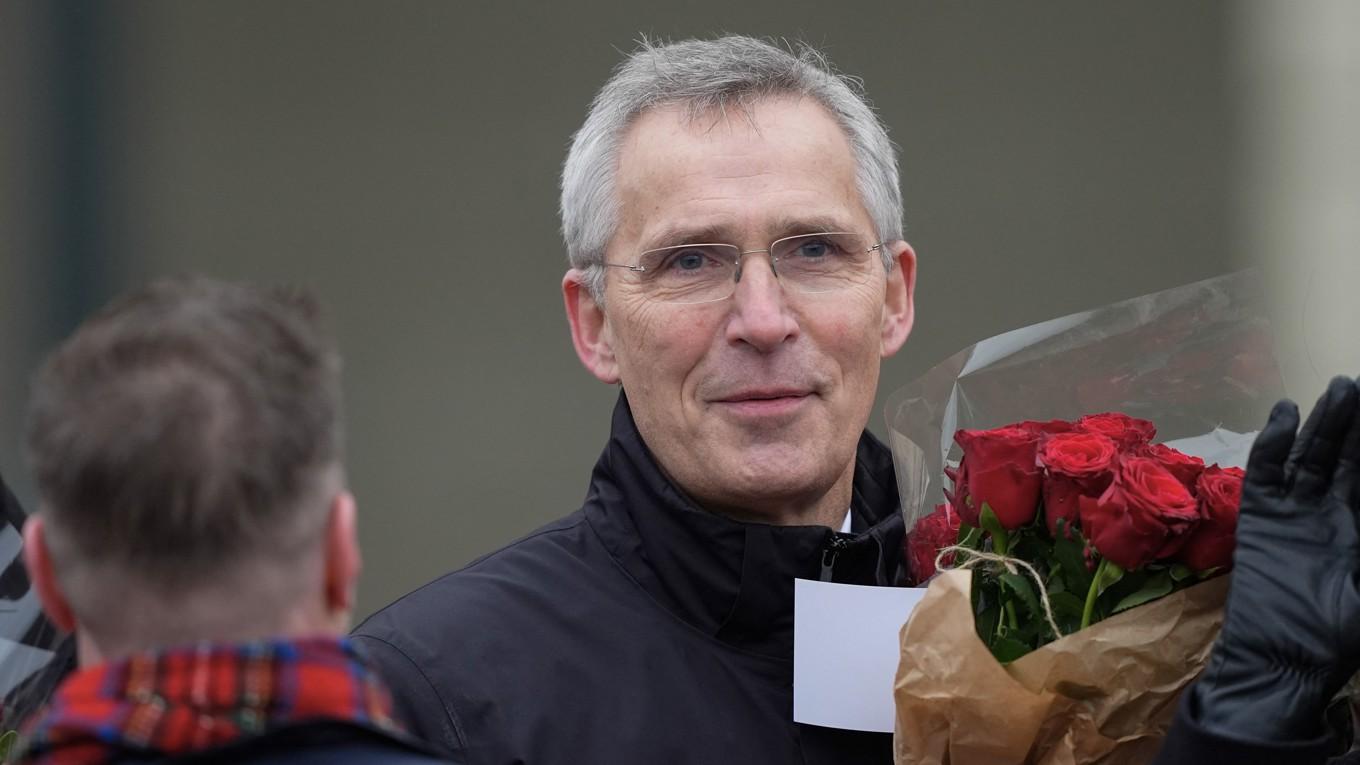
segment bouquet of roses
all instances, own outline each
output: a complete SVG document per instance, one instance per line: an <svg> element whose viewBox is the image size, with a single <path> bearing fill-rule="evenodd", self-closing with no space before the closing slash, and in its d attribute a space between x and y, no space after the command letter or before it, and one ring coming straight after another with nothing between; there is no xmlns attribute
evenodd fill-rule
<svg viewBox="0 0 1360 765"><path fill-rule="evenodd" d="M908 574L927 590L900 634L901 655L894 686L898 765L1075 765L1148 763L1160 747L1182 691L1204 667L1221 622L1229 569L1243 465L1256 426L1282 392L1261 290L1251 274L1238 274L1181 287L1005 333L967 348L889 398L889 434L906 523Z"/></svg>
<svg viewBox="0 0 1360 765"><path fill-rule="evenodd" d="M1120 413L1104 413L1069 421L1021 422L990 430L959 430L954 437L964 453L958 469L945 471L954 485L947 501L919 521L907 541L907 559L913 577L922 584L936 573L937 561L955 567L976 566L972 590L975 624L979 636L1000 662L1010 662L1042 645L1119 613L1182 589L1230 567L1243 473L1238 467L1206 466L1202 459L1153 441L1154 423Z"/></svg>

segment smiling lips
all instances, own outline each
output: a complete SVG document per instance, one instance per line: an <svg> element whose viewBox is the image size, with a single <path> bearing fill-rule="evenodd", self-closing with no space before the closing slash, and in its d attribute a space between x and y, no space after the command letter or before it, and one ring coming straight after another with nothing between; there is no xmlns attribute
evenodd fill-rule
<svg viewBox="0 0 1360 765"><path fill-rule="evenodd" d="M712 402L735 415L747 417L765 417L783 415L795 411L813 395L811 391L804 389L752 389L724 396Z"/></svg>

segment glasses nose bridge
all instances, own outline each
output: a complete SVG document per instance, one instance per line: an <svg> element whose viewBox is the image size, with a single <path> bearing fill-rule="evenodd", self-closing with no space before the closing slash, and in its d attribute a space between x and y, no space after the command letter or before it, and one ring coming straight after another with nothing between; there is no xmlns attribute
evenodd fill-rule
<svg viewBox="0 0 1360 765"><path fill-rule="evenodd" d="M776 266L776 259L773 254L772 247L768 246L765 248L746 250L737 249L737 256L735 261L734 276L734 283L740 282L743 269L743 263L745 256L749 254L764 253L769 254L769 265L772 273L777 280L779 276Z"/></svg>

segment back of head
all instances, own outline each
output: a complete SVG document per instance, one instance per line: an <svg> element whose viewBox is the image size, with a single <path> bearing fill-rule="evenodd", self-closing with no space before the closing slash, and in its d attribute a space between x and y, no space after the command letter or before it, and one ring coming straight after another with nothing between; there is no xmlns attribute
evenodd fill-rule
<svg viewBox="0 0 1360 765"><path fill-rule="evenodd" d="M593 100L584 124L575 135L562 171L560 214L571 267L588 271L587 284L597 301L603 297L603 254L619 223L614 184L619 152L626 132L645 110L664 105L678 105L693 117L714 113L738 113L759 99L782 96L811 99L824 107L843 129L854 154L861 198L883 242L902 238L902 204L895 147L855 78L837 73L821 53L805 44L785 49L764 40L742 36L727 36L709 40L689 40L660 46L643 39L639 48L621 63Z"/></svg>
<svg viewBox="0 0 1360 765"><path fill-rule="evenodd" d="M119 299L89 320L48 359L35 377L27 441L54 569L79 622L113 642L131 642L199 636L203 613L221 613L234 620L276 621L307 588L320 586L297 568L317 555L330 498L342 487L339 358L320 326L315 304L305 296L201 279L159 281ZM253 611L241 614L233 603L197 604L208 591L218 600L230 590Z"/></svg>

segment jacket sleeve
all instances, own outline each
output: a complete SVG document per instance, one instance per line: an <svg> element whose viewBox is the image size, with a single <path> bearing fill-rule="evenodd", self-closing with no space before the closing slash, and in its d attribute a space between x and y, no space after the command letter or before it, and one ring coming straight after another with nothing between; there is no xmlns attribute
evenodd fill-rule
<svg viewBox="0 0 1360 765"><path fill-rule="evenodd" d="M455 713L442 697L419 666L400 648L382 637L370 634L354 633L351 639L387 684L392 693L397 719L405 725L410 733L434 747L441 753L464 762L465 744Z"/></svg>
<svg viewBox="0 0 1360 765"><path fill-rule="evenodd" d="M1199 724L1193 687L1184 694L1174 722L1161 751L1153 765L1199 765L1203 763L1223 762L1238 765L1320 765L1327 762L1332 741L1326 736L1310 741L1270 742L1254 742L1229 738L1216 734Z"/></svg>

